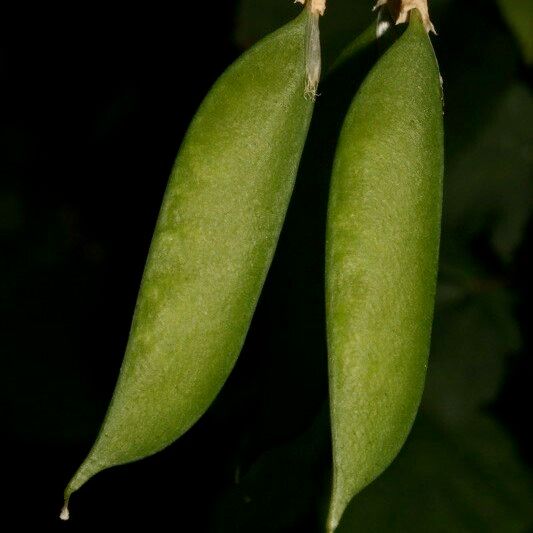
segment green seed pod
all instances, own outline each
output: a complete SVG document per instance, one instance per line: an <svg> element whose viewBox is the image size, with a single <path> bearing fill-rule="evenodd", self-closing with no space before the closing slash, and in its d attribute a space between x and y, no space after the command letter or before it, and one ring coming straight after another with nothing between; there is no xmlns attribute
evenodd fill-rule
<svg viewBox="0 0 533 533"><path fill-rule="evenodd" d="M438 67L433 49L418 11L413 11L408 29L380 60L368 76L355 98L345 120L335 158L328 211L326 254L326 302L334 473L328 529L334 531L350 499L383 472L398 453L412 426L422 394L429 350L437 271L442 198L443 150L442 94Z"/></svg>
<svg viewBox="0 0 533 533"><path fill-rule="evenodd" d="M243 344L274 253L291 195L313 108L313 100L303 96L309 85L305 68L309 18L318 24L318 18L309 7L293 21L253 47L222 75L203 102L192 123L181 148L165 194L142 281L125 356L113 398L98 437L89 455L65 490L65 501L91 477L103 469L141 459L166 447L190 428L206 410L220 390L233 367ZM68 509L65 504L61 518L68 519ZM319 36L316 28L312 38Z"/></svg>

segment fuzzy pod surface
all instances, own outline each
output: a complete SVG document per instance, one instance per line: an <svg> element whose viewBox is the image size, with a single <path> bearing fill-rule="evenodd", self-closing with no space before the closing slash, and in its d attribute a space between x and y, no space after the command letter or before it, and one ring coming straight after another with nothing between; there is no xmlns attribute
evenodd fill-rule
<svg viewBox="0 0 533 533"><path fill-rule="evenodd" d="M134 461L158 452L186 432L208 408L232 370L243 344L274 253L290 199L313 108L313 100L304 98L306 83L306 37L310 12L306 9L293 21L261 41L227 69L206 97L191 124L180 150L165 193L142 280L125 355L116 388L101 430L90 453L66 488L65 500L96 473L109 467ZM66 506L62 517L69 518Z"/></svg>
<svg viewBox="0 0 533 533"><path fill-rule="evenodd" d="M431 43L418 12L413 10L407 30L376 64L359 90L346 117L336 153L329 198L326 245L326 304L333 455L333 487L327 530L335 530L346 507L354 496L383 472L401 449L415 418L423 390L429 350L436 284L442 203L443 153L442 91L438 66Z"/></svg>

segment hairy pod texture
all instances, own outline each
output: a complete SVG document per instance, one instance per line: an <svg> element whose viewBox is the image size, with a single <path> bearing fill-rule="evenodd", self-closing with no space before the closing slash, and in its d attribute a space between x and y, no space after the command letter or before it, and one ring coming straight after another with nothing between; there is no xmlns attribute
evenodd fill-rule
<svg viewBox="0 0 533 533"><path fill-rule="evenodd" d="M313 101L304 97L306 82L306 40L310 11L305 9L296 19L249 50L221 76L205 99L191 124L176 161L164 198L145 268L122 368L107 415L93 448L65 491L66 500L92 476L103 469L143 458L166 447L190 428L206 410L220 390L235 363L243 344L272 259L290 199L313 108ZM62 517L69 517L66 506Z"/></svg>
<svg viewBox="0 0 533 533"><path fill-rule="evenodd" d="M422 394L429 350L437 272L442 198L443 152L442 96L438 64L419 12L413 10L408 29L377 63L359 90L345 119L335 158L328 211L326 255L326 301L334 472L333 489L328 527L333 532L352 497L381 474L398 453L412 426Z"/></svg>

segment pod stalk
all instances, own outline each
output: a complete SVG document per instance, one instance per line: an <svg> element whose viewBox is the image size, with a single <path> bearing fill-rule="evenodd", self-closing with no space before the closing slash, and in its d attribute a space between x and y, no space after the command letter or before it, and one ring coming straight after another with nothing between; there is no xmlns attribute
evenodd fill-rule
<svg viewBox="0 0 533 533"><path fill-rule="evenodd" d="M326 0L295 0L295 3L300 3L303 5L307 4L308 9L313 13L317 13L320 15L324 15L326 7Z"/></svg>
<svg viewBox="0 0 533 533"><path fill-rule="evenodd" d="M395 23L396 24L406 23L409 18L409 12L414 9L418 9L422 17L422 20L425 28L428 33L433 32L436 36L436 31L430 19L429 13L428 2L427 0L378 0L373 9L375 10L383 6L387 5Z"/></svg>

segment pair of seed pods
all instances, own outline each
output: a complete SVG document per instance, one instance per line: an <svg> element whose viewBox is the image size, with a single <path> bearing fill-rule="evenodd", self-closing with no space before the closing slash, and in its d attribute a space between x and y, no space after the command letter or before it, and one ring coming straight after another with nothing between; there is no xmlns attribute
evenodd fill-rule
<svg viewBox="0 0 533 533"><path fill-rule="evenodd" d="M319 75L318 13L308 7L295 20L258 43L225 72L210 91L193 120L180 151L165 194L142 281L123 365L107 415L92 450L66 488L62 518L68 518L67 499L91 477L110 466L128 463L158 452L186 432L205 412L225 382L239 355L270 265L288 206L315 102L303 94L314 91ZM338 144L332 176L327 225L326 274L326 300L333 455L333 491L327 528L333 532L351 498L380 474L395 457L406 438L419 406L427 363L434 300L439 242L443 164L442 102L438 66L420 15L413 14L407 29L371 70L348 111Z"/></svg>

